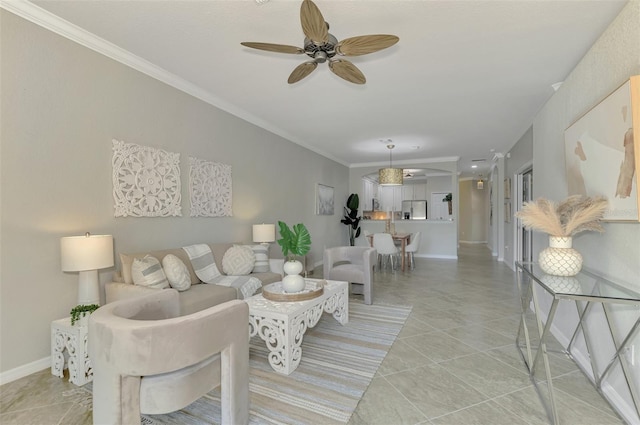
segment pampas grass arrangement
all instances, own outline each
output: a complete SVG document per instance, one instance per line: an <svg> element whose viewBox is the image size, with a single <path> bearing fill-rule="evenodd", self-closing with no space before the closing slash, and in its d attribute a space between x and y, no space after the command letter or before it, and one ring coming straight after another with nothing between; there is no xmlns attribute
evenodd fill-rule
<svg viewBox="0 0 640 425"><path fill-rule="evenodd" d="M544 232L552 236L569 237L584 231L590 231L603 232L604 230L600 223L608 206L607 198L601 196L595 197L584 197L580 195L573 195L558 204L552 201L542 198L524 204L523 208L514 215L522 220L523 225L527 228Z"/></svg>

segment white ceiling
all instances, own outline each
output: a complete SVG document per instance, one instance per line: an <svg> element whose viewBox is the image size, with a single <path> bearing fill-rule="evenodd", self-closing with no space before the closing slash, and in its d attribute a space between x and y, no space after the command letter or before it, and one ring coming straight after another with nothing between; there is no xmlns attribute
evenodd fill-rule
<svg viewBox="0 0 640 425"><path fill-rule="evenodd" d="M291 71L308 57L266 52L242 47L240 41L258 41L303 46L303 35L299 20L300 1L272 0L261 5L252 0L206 1L141 1L65 0L32 2L37 5L197 86L209 95L211 103L345 165L388 164L389 154L382 140L392 139L395 146L393 157L398 164L443 157L460 157L459 168L463 175L472 176L471 160L488 159L475 173L486 173L494 152L507 152L532 123L535 115L553 93L552 84L563 81L627 1L482 0L468 1L315 0L338 40L358 35L382 33L398 35L400 43L381 52L349 58L368 78L364 86L350 84L330 72L326 64L320 64L315 72L294 86L286 83Z"/></svg>

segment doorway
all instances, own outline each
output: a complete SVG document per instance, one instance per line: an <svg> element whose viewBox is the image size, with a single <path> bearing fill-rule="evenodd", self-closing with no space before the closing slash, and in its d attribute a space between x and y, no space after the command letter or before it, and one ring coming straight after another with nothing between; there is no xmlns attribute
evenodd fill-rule
<svg viewBox="0 0 640 425"><path fill-rule="evenodd" d="M533 262L533 252L532 231L525 228L522 224L520 219L515 219L514 222L515 227L514 232L514 246L518 248L514 261L529 262ZM529 164L517 173L516 206L516 211L521 210L524 203L528 202L533 200L533 166Z"/></svg>

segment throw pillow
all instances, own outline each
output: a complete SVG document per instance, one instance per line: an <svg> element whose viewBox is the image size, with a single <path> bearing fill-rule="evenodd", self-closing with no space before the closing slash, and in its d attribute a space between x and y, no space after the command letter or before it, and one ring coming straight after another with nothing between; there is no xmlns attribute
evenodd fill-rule
<svg viewBox="0 0 640 425"><path fill-rule="evenodd" d="M268 255L269 251L269 247L265 245L252 245L251 248L254 253L255 257L255 262L253 270L254 273L269 272L270 270L269 257Z"/></svg>
<svg viewBox="0 0 640 425"><path fill-rule="evenodd" d="M169 283L159 261L154 256L147 255L143 258L135 258L132 265L132 276L134 284L144 286L162 289L169 287Z"/></svg>
<svg viewBox="0 0 640 425"><path fill-rule="evenodd" d="M179 291L184 291L189 289L191 285L190 275L187 267L181 259L172 254L167 254L162 261L162 266L171 287Z"/></svg>
<svg viewBox="0 0 640 425"><path fill-rule="evenodd" d="M225 252L222 262L223 272L227 275L241 276L249 274L253 270L255 262L255 255L250 246L234 245Z"/></svg>

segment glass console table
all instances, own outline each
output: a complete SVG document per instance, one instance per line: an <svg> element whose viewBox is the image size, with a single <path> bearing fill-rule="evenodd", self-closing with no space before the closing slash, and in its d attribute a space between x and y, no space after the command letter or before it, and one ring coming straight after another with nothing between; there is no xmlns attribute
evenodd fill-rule
<svg viewBox="0 0 640 425"><path fill-rule="evenodd" d="M564 300L575 303L579 320L564 354L569 356L592 382L600 394L604 396L602 384L610 374L616 364L620 365L621 372L630 394L636 412L640 421L640 385L627 358L630 344L640 328L640 315L634 315L635 321L628 330L626 325L622 330L612 315L612 304L627 305L632 309L640 311L640 294L609 281L587 270L582 270L578 275L571 277L550 276L543 272L537 264L516 262L516 277L521 299L521 317L516 340L516 345L529 372L530 377L544 404L550 418L555 425L559 422L549 363L547 344L549 335L559 302ZM594 314L602 315L610 334L607 338L612 341L615 348L609 362L596 361L592 354L597 343L585 325L589 316ZM536 369L542 360L548 391L548 404L539 390L535 376ZM538 345L532 347L526 316L532 304L537 327ZM585 370L580 363L575 361L574 356L578 343L587 348L590 365L590 373ZM540 292L533 289L538 286L551 296L551 304L548 311L541 311Z"/></svg>

